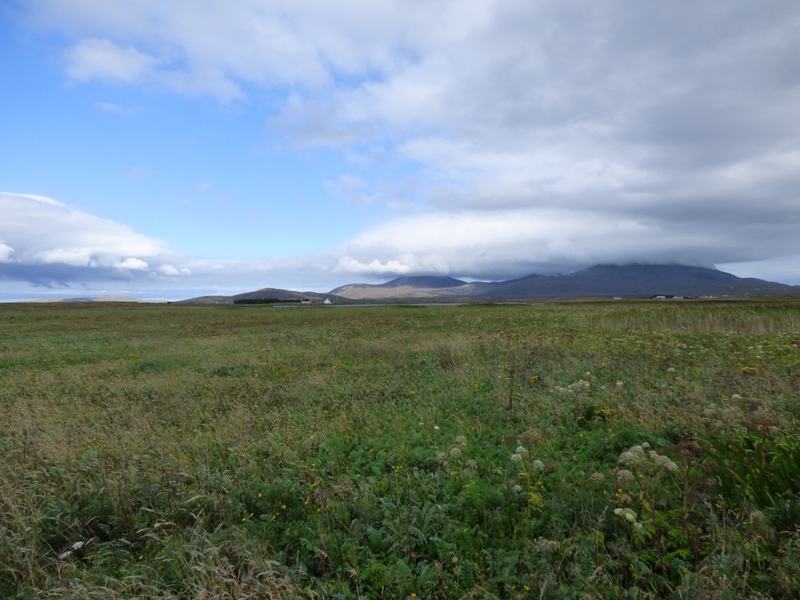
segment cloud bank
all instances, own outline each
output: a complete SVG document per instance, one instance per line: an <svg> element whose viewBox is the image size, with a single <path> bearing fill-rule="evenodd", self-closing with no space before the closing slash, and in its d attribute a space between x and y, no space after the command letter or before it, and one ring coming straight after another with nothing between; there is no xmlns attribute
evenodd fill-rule
<svg viewBox="0 0 800 600"><path fill-rule="evenodd" d="M564 272L601 262L670 262L731 266L748 273L800 284L800 58L800 10L795 0L649 3L621 0L598 3L585 0L367 1L278 0L274 2L207 0L199 11L194 2L54 0L28 0L27 17L32 25L68 33L72 40L63 53L66 77L78 83L93 80L155 86L189 96L209 96L223 103L252 103L255 89L276 93L279 107L264 115L269 137L295 148L319 147L339 152L364 169L320 182L330 195L358 205L420 208L413 216L392 217L322 255L248 263L249 267L284 277L300 268L323 281L432 272L475 278L519 276L533 272ZM167 257L164 244L126 232L130 250L111 252L102 241L29 248L0 230L0 258L4 265L34 264L100 270L109 277L172 276L207 269L186 258ZM384 167L401 164L407 177L387 176ZM407 200L409 180L416 189L412 203Z"/></svg>
<svg viewBox="0 0 800 600"><path fill-rule="evenodd" d="M326 291L340 284L372 278L387 278L404 274L435 273L478 279L502 279L536 273L564 273L596 263L674 263L713 266L713 257L724 257L732 264L739 255L749 256L747 263L738 265L734 272L765 277L764 267L775 254L763 249L767 261L754 273L753 251L745 242L728 239L723 232L714 238L696 236L692 229L659 230L659 224L555 210L521 210L496 214L479 211L414 215L371 228L340 247L312 255L242 261L205 259L172 252L163 241L147 237L118 222L93 216L46 197L0 192L0 297L19 299L36 296L82 294L101 292L173 299L217 293L228 294L266 287ZM775 262L778 275L789 265ZM776 278L793 283L791 277Z"/></svg>

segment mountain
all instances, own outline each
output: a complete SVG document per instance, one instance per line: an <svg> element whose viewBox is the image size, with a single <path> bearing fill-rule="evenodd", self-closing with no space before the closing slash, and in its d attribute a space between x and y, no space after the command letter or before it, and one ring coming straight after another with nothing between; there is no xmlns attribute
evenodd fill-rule
<svg viewBox="0 0 800 600"><path fill-rule="evenodd" d="M456 287L466 285L467 282L463 281L447 276L412 276L410 277L402 277L395 279L383 284L380 284L376 287L395 288L403 287L424 288L445 288Z"/></svg>
<svg viewBox="0 0 800 600"><path fill-rule="evenodd" d="M76 303L99 302L135 303L166 303L166 300L159 300L141 299L125 296L101 295L97 296L75 297L45 298L27 301L33 303Z"/></svg>
<svg viewBox="0 0 800 600"><path fill-rule="evenodd" d="M743 278L715 269L675 265L598 265L566 276L525 278L500 285L485 294L485 298L566 297L640 296L695 296L712 295L716 296L779 295L800 293L800 288L752 278Z"/></svg>
<svg viewBox="0 0 800 600"><path fill-rule="evenodd" d="M333 289L330 293L350 299L376 299L399 298L425 298L446 296L469 285L467 282L459 280L446 276L412 276L410 277L401 277L382 284L350 284Z"/></svg>
<svg viewBox="0 0 800 600"><path fill-rule="evenodd" d="M178 301L174 304L233 304L237 301L248 301L252 303L287 302L298 302L306 300L316 303L321 303L328 299L332 301L341 301L345 299L332 293L324 294L312 292L300 292L276 288L263 288L256 291L229 296L216 295L212 296L204 296Z"/></svg>
<svg viewBox="0 0 800 600"><path fill-rule="evenodd" d="M299 302L303 300L320 303L327 299L333 302L346 302L350 300L388 300L425 299L460 301L516 301L543 298L609 298L613 297L644 298L659 296L712 297L783 296L800 295L800 286L793 286L752 278L741 278L725 272L710 268L663 264L659 265L597 265L568 275L552 276L532 275L512 280L495 282L468 282L444 276L417 276L401 277L382 284L350 284L338 287L326 294L270 288L229 296L205 296L179 301L178 304L232 304L238 301L265 302Z"/></svg>
<svg viewBox="0 0 800 600"><path fill-rule="evenodd" d="M545 298L682 296L761 296L800 295L800 286L792 286L751 278L743 278L715 269L677 265L597 265L568 275L552 276L533 275L504 282L484 283L480 282L466 283L451 278L433 277L404 277L381 285L351 284L337 288L331 292L349 299L425 298L479 300L513 300Z"/></svg>

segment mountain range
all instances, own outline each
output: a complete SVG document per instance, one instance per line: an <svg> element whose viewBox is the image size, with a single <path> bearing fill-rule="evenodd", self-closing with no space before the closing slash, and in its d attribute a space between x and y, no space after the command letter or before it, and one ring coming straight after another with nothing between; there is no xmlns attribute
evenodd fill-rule
<svg viewBox="0 0 800 600"><path fill-rule="evenodd" d="M533 275L507 281L487 282L467 282L447 276L413 276L401 277L382 284L350 284L338 287L325 294L268 288L232 296L206 296L184 300L178 303L197 304L231 304L239 302L280 302L308 300L320 303L328 298L331 302L377 300L436 299L458 301L515 301L552 298L597 298L622 297L626 298L669 297L739 297L800 295L800 287L766 281L754 278L742 278L716 269L678 265L597 265L571 274L551 276Z"/></svg>

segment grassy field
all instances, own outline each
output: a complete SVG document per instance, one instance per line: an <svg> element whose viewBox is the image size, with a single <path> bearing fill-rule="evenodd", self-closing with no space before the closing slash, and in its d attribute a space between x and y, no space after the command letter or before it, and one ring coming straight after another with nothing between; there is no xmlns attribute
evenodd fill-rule
<svg viewBox="0 0 800 600"><path fill-rule="evenodd" d="M296 308L130 305L0 305L0 597L9 598L797 598L800 577L800 302L777 301L558 303L523 306Z"/></svg>

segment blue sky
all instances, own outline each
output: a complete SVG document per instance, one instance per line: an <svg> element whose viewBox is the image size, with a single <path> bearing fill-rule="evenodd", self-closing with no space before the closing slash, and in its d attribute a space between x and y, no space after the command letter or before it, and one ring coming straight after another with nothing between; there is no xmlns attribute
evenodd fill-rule
<svg viewBox="0 0 800 600"><path fill-rule="evenodd" d="M676 2L653 5L632 0L446 1L346 0L335 5L317 0L161 1L13 0L0 6L0 300L104 294L173 299L211 293L235 293L269 286L324 291L347 282L384 280L406 274L445 274L468 279L502 279L534 273L565 273L597 263L670 262L718 267L740 275L800 284L800 9L795 1Z"/></svg>

